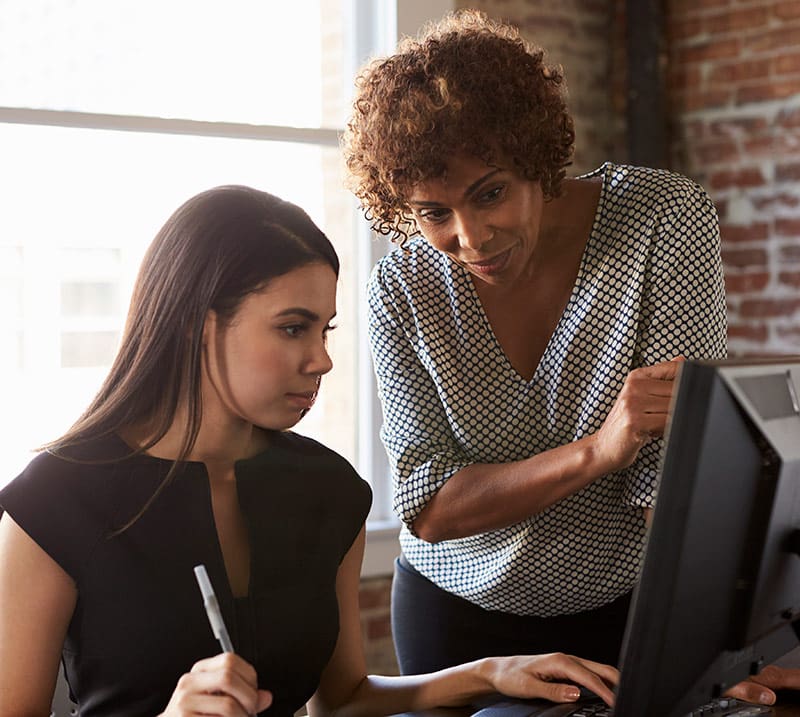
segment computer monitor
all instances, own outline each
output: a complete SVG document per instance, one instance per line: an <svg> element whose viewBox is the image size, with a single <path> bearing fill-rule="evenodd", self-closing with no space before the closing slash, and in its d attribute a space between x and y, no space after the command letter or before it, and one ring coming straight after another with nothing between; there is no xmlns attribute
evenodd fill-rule
<svg viewBox="0 0 800 717"><path fill-rule="evenodd" d="M683 363L673 400L658 495L640 580L635 590L621 654L621 677L614 717L682 717L799 645L795 623L800 617L800 411L800 357Z"/></svg>

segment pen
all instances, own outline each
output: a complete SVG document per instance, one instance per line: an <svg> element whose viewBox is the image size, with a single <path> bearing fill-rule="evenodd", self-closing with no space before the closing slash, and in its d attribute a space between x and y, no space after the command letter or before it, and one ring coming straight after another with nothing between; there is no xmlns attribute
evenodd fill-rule
<svg viewBox="0 0 800 717"><path fill-rule="evenodd" d="M202 564L194 567L194 572L201 592L203 597L204 605L213 633L218 640L222 648L223 652L234 652L230 638L222 617L218 602L204 565Z"/></svg>

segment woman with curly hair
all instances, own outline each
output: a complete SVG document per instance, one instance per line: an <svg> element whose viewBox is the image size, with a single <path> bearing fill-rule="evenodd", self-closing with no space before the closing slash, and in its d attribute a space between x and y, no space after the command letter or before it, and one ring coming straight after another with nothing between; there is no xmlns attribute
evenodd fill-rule
<svg viewBox="0 0 800 717"><path fill-rule="evenodd" d="M617 661L632 588L637 579L645 542L647 511L654 505L662 436L680 357L717 359L726 355L726 318L717 215L705 191L691 180L670 172L607 163L585 175L567 178L575 137L562 72L513 28L475 11L461 11L426 29L418 39L404 39L395 55L370 62L357 78L357 92L343 144L351 185L375 231L393 237L401 246L377 263L369 283L370 337L384 417L382 436L393 471L395 509L402 520L401 547L393 587L393 630L402 672L416 673L487 655L563 650L605 662Z"/></svg>

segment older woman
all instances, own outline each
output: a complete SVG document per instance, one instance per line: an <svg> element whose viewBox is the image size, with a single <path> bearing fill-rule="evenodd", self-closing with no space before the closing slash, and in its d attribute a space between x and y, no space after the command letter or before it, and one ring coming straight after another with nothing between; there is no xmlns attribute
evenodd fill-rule
<svg viewBox="0 0 800 717"><path fill-rule="evenodd" d="M522 40L517 30L473 10L450 15L416 39L405 39L396 54L372 62L362 70L343 148L353 188L375 230L392 236L402 246L377 263L369 285L371 345L384 414L382 436L394 473L394 506L403 523L393 597L394 634L402 671L416 673L483 656L561 649L610 663L617 660L631 591L637 579L645 539L647 510L654 504L663 431L680 358L720 358L726 354L726 314L716 211L704 190L688 178L664 171L608 163L580 177L566 178L575 139L560 69L546 64L543 51Z"/></svg>

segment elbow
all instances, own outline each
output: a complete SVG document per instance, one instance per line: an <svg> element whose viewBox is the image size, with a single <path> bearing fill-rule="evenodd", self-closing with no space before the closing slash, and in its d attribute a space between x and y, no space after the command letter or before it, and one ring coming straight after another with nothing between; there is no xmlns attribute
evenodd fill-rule
<svg viewBox="0 0 800 717"><path fill-rule="evenodd" d="M426 508L415 519L409 526L412 533L417 537L426 542L434 544L457 536L448 535L441 521L430 515L430 511Z"/></svg>

